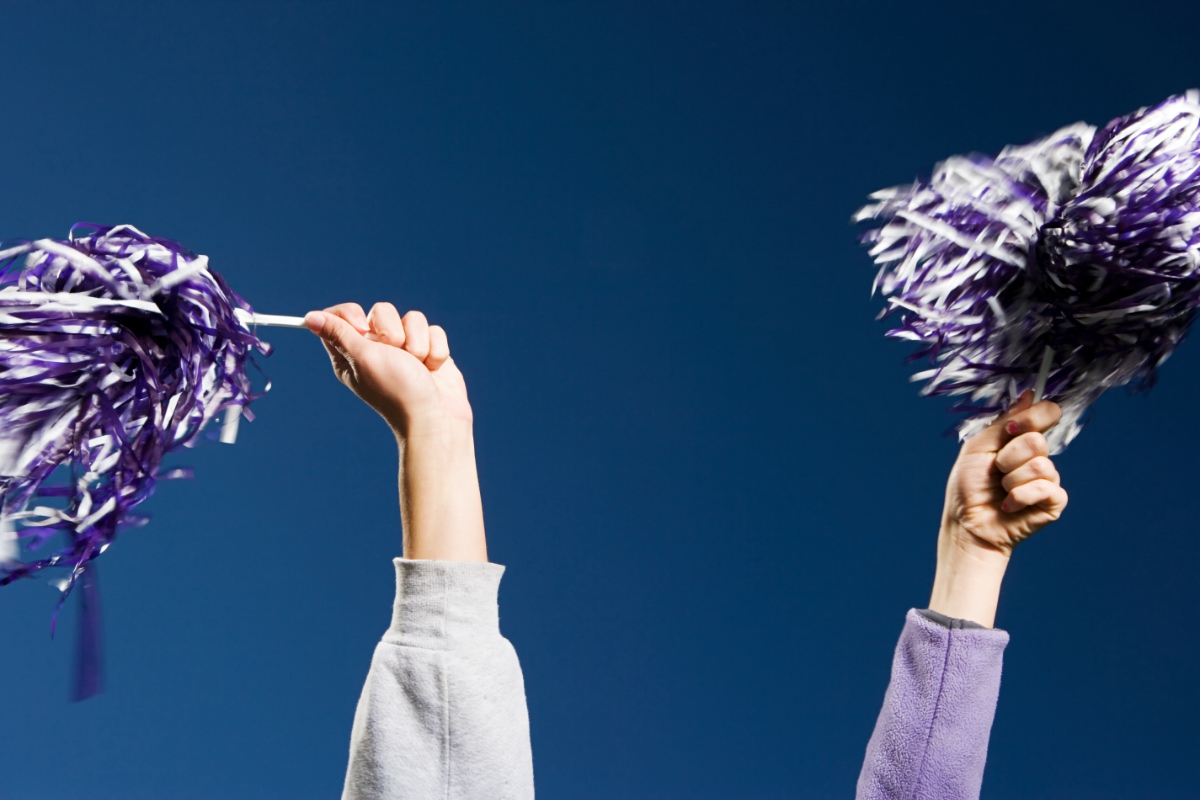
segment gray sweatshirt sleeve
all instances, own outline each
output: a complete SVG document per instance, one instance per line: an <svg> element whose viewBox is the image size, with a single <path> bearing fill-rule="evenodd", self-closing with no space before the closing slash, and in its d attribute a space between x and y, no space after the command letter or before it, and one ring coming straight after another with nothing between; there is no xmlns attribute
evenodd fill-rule
<svg viewBox="0 0 1200 800"><path fill-rule="evenodd" d="M376 648L355 715L343 800L391 800L397 798L527 800L534 797L528 717L522 675L515 650L499 632L497 597L503 566L480 562L414 561L396 558L397 591L391 626Z"/></svg>
<svg viewBox="0 0 1200 800"><path fill-rule="evenodd" d="M974 800L979 796L992 723L999 691L1003 652L1009 640L1008 633L942 617L936 621L912 609L908 614L894 656L891 678L858 782L858 800Z"/></svg>

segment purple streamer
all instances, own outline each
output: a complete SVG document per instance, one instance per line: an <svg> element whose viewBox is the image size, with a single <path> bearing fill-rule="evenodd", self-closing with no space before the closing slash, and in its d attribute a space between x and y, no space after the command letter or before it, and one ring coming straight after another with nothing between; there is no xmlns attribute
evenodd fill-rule
<svg viewBox="0 0 1200 800"><path fill-rule="evenodd" d="M73 700L80 701L99 694L103 688L102 645L100 602L95 563L86 568L81 579L81 618L78 630L78 639Z"/></svg>
<svg viewBox="0 0 1200 800"><path fill-rule="evenodd" d="M191 476L183 467L160 473L163 457L174 449L195 445L205 426L229 407L242 408L256 398L246 373L253 349L267 355L270 349L235 314L252 310L207 264L207 259L172 241L147 235L127 224L113 227L80 223L72 228L70 239L23 242L0 249L0 546L0 586L54 569L65 570L59 607L77 583L84 584L76 696L83 698L100 691L100 643L98 595L90 566L124 529L146 523L134 510L153 493L157 480Z"/></svg>
<svg viewBox="0 0 1200 800"><path fill-rule="evenodd" d="M913 358L928 358L932 367L913 375L913 381L926 381L922 394L966 396L955 408L972 414L959 428L964 439L986 426L1025 390L1033 388L1046 350L1053 354L1045 394L1063 407L1063 419L1048 435L1053 452L1059 452L1080 432L1082 414L1106 389L1127 384L1149 388L1157 369L1185 337L1200 306L1200 92L1194 90L1112 121L1100 131L1080 122L1025 146L1005 148L997 157L955 156L938 165L930 181L878 191L855 218L875 224L862 235L880 269L873 287L886 295L888 306L880 316L899 315L899 322L887 335L921 344Z"/></svg>

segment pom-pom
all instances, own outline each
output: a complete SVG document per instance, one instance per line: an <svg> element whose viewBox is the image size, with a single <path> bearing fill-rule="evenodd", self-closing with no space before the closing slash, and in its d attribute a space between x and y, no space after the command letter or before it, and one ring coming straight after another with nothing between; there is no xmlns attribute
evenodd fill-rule
<svg viewBox="0 0 1200 800"><path fill-rule="evenodd" d="M1113 121L1099 132L1081 122L1026 146L1005 148L997 157L953 157L937 166L931 181L877 192L856 218L881 222L862 235L880 268L874 287L888 297L884 316L899 312L901 321L888 335L921 343L913 358L928 357L934 366L913 376L928 395L967 395L960 407L974 413L959 429L964 438L984 427L1027 389L1041 388L1063 407L1063 419L1049 434L1052 453L1060 451L1079 433L1081 415L1106 389L1132 382L1149 386L1157 368L1183 339L1200 305L1200 93L1192 91Z"/></svg>
<svg viewBox="0 0 1200 800"><path fill-rule="evenodd" d="M145 522L133 510L151 495L158 480L188 476L187 470L159 471L166 452L195 443L206 425L225 410L251 417L246 405L255 398L246 371L251 351L269 352L246 323L252 311L209 266L206 259L169 240L151 237L128 225L109 227L76 225L67 241L42 239L0 250L0 467L0 585L62 567L60 604L122 529ZM97 690L95 675L81 675L79 692L84 696ZM81 641L95 640L96 630L84 630ZM91 586L90 574L84 582L86 608ZM18 541L30 556L22 560Z"/></svg>

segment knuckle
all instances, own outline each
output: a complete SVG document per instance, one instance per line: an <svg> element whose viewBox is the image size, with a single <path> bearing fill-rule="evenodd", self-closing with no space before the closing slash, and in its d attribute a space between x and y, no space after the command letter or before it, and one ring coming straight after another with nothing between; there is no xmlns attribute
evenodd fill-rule
<svg viewBox="0 0 1200 800"><path fill-rule="evenodd" d="M1057 473L1053 464L1047 456L1037 456L1029 462L1033 472L1038 478L1048 479L1056 477Z"/></svg>
<svg viewBox="0 0 1200 800"><path fill-rule="evenodd" d="M1028 459L1023 447L1023 443L1018 440L1014 440L1003 448L997 455L996 460L996 466L1003 473L1011 473Z"/></svg>
<svg viewBox="0 0 1200 800"><path fill-rule="evenodd" d="M385 343L395 345L403 342L404 336L403 330L377 321L373 321L373 328L379 340Z"/></svg>
<svg viewBox="0 0 1200 800"><path fill-rule="evenodd" d="M1044 481L1044 487L1040 490L1037 502L1047 509L1058 509L1061 505L1060 500L1060 496L1057 485L1048 481Z"/></svg>
<svg viewBox="0 0 1200 800"><path fill-rule="evenodd" d="M1050 497L1052 493L1047 487L1054 487L1048 482L1039 480L1030 483L1031 488L1030 491L1032 498L1031 503L1044 503Z"/></svg>
<svg viewBox="0 0 1200 800"><path fill-rule="evenodd" d="M345 302L333 306L326 310L340 316L357 313L362 314L363 310L360 304L353 302Z"/></svg>
<svg viewBox="0 0 1200 800"><path fill-rule="evenodd" d="M361 327L363 321L366 317L361 306L357 303L348 302L335 305L325 309L326 312L335 316L357 327Z"/></svg>
<svg viewBox="0 0 1200 800"><path fill-rule="evenodd" d="M400 316L394 305L389 302L384 301L373 304L369 318L375 326L382 327L390 329L396 327L400 320Z"/></svg>
<svg viewBox="0 0 1200 800"><path fill-rule="evenodd" d="M1039 432L1034 431L1026 434L1022 437L1023 445L1029 453L1030 457L1047 456L1049 453L1048 443L1044 435Z"/></svg>

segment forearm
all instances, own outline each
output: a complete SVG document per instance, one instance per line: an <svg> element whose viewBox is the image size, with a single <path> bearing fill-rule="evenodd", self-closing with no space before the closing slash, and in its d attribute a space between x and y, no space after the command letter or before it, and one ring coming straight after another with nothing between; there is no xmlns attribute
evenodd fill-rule
<svg viewBox="0 0 1200 800"><path fill-rule="evenodd" d="M399 486L404 558L416 560L488 561L482 507L475 457L471 420L413 420L407 425L403 435L397 435L400 457Z"/></svg>
<svg viewBox="0 0 1200 800"><path fill-rule="evenodd" d="M975 547L965 547L962 543L967 535L944 527L939 537L937 567L929 608L949 617L974 621L987 628L994 627L1001 586L1009 560L1007 554Z"/></svg>

